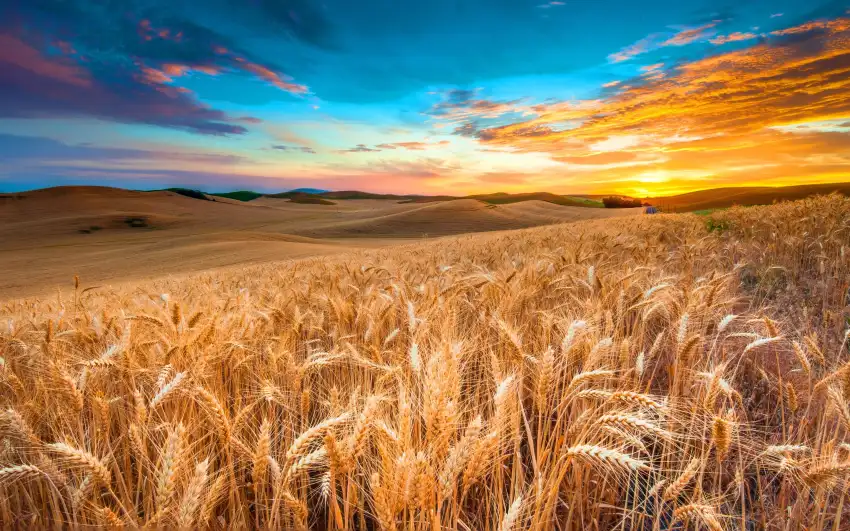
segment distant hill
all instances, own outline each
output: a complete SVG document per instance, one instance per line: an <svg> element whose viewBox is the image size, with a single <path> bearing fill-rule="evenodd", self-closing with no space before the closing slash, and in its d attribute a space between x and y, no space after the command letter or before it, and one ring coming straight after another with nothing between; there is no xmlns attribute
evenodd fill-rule
<svg viewBox="0 0 850 531"><path fill-rule="evenodd" d="M500 193L468 196L471 198L477 199L490 204L509 204L527 201L537 200L564 206L573 206L597 208L604 208L602 202L580 197L560 195L546 192L535 192L537 193L513 194Z"/></svg>
<svg viewBox="0 0 850 531"><path fill-rule="evenodd" d="M783 187L731 187L706 190L666 197L647 198L643 200L666 211L687 212L731 207L737 205L743 206L764 205L780 201L798 200L815 195L829 194L835 192L850 196L850 183L803 185Z"/></svg>
<svg viewBox="0 0 850 531"><path fill-rule="evenodd" d="M319 194L328 193L328 190L313 188L308 188L299 188L288 191L291 193L296 193L315 194Z"/></svg>
<svg viewBox="0 0 850 531"><path fill-rule="evenodd" d="M222 197L245 202L270 195L248 190L243 190L241 191L219 193L210 193L205 195ZM329 192L327 190L312 188L298 188L284 193L289 194L308 194L315 195ZM273 194L272 197L276 196L281 194Z"/></svg>
<svg viewBox="0 0 850 531"><path fill-rule="evenodd" d="M517 203L527 201L542 201L558 205L597 208L603 208L602 201L585 196L560 195L546 192L511 194L502 192L464 196L404 194L382 194L353 190L330 191L314 188L300 188L279 193L265 194L248 190L220 193L202 193L198 191L172 187L171 191L199 199L207 199L219 197L246 202L265 197L280 199L289 199L293 202L307 204L334 204L333 200L392 200L401 203L428 203L464 199L476 199L486 203L496 205ZM328 201L323 203L320 199Z"/></svg>
<svg viewBox="0 0 850 531"><path fill-rule="evenodd" d="M332 191L321 194L324 197L335 199L374 199L405 200L418 199L428 196L416 195L378 194L353 190L348 190L344 191Z"/></svg>
<svg viewBox="0 0 850 531"><path fill-rule="evenodd" d="M333 205L334 201L357 200L387 200L402 203L430 203L464 199L473 199L493 205L505 205L530 201L540 201L558 205L591 208L604 208L603 199L610 196L597 194L563 195L545 192L511 194L502 192L464 196L453 196L445 195L433 196L414 194L382 194L353 190L331 191L314 188L301 188L275 194L264 194L248 190L222 193L206 193L184 188L169 188L171 192L197 199L213 200L218 197L247 202L263 197L287 199L295 203ZM729 187L712 189L665 197L643 198L643 202L656 206L667 212L689 212L725 208L736 205L746 206L770 204L777 201L796 200L811 196L836 192L850 196L850 182L845 183L803 185L783 187Z"/></svg>
<svg viewBox="0 0 850 531"><path fill-rule="evenodd" d="M391 194L378 194L353 190L346 191L327 191L310 194L327 199L342 200L360 200L364 199L381 200L394 200L408 202L416 202L420 200L432 201L437 200L442 200L455 199L458 197L446 196L399 195ZM277 198L290 198L305 194L296 190L274 194L267 194L266 197Z"/></svg>
<svg viewBox="0 0 850 531"><path fill-rule="evenodd" d="M304 192L289 192L289 201L293 203L306 204L335 205L336 203L323 198L318 195Z"/></svg>

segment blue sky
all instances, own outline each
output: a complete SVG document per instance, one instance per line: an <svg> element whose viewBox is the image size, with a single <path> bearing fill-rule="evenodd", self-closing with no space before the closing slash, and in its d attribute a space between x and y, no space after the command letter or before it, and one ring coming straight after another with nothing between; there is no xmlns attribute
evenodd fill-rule
<svg viewBox="0 0 850 531"><path fill-rule="evenodd" d="M0 14L0 190L18 190L65 184L96 184L148 189L180 185L212 191L243 189L278 191L301 186L411 193L458 193L545 190L558 192L660 194L718 186L848 180L847 86L835 80L850 57L840 51L848 39L847 2L749 1L532 1L516 0L404 2L400 1L142 0L107 3L81 0L6 0ZM762 87L758 96L746 96L754 85Z"/></svg>

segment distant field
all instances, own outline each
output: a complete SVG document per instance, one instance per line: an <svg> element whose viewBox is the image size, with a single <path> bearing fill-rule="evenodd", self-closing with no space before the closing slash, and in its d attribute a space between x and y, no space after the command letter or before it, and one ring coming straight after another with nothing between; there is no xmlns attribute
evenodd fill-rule
<svg viewBox="0 0 850 531"><path fill-rule="evenodd" d="M255 192L235 192L227 194L211 194L218 196L236 198L246 201L251 201L263 197L278 199L289 199L295 202L305 202L310 201L318 204L319 199L332 200L362 200L366 199L381 200L392 200L402 203L428 203L450 201L462 199L473 199L492 204L508 204L529 201L542 201L565 206L603 208L601 198L592 198L584 196L561 195L543 192L510 194L501 193L460 196L436 195L437 196L415 195L378 194L358 191L331 191L323 192L319 191L307 193L300 191L291 191L274 194L259 194Z"/></svg>
<svg viewBox="0 0 850 531"><path fill-rule="evenodd" d="M631 212L561 206L548 202L530 201L496 206L470 199L431 203L401 203L396 199L329 199L297 191L282 198L262 196L246 202L237 194L207 195L188 190L143 192L94 187L69 187L0 195L0 291L0 296L28 295L66 284L75 275L107 282L189 272L225 266L318 255L338 254L352 249L390 246L417 239L473 232L506 230L593 218L626 215Z"/></svg>
<svg viewBox="0 0 850 531"><path fill-rule="evenodd" d="M564 206L573 206L584 207L603 208L603 202L581 197L560 195L542 192L541 193L492 195L484 195L470 196L471 198L476 199L492 204L507 204L518 203L526 201L541 201Z"/></svg>

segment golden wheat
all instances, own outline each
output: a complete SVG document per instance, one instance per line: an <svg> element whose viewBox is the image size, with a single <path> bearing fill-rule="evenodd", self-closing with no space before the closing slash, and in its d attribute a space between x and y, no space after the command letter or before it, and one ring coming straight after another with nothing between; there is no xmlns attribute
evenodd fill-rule
<svg viewBox="0 0 850 531"><path fill-rule="evenodd" d="M74 300L57 296L4 302L0 310L0 528L181 528L534 530L707 528L840 529L850 521L845 494L850 485L847 336L850 296L850 200L835 196L712 213L713 224L696 215L664 215L594 221L453 239L169 279L77 293L89 279L75 279Z"/></svg>

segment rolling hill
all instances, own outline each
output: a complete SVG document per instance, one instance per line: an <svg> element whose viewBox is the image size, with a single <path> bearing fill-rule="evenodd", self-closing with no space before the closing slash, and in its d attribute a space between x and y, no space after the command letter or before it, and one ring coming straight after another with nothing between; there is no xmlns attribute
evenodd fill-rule
<svg viewBox="0 0 850 531"><path fill-rule="evenodd" d="M785 201L801 199L815 195L823 195L835 192L850 196L850 183L836 183L779 187L733 187L712 189L665 197L647 198L643 200L666 211L677 212L687 212L730 207L736 205L744 206L765 205L780 201Z"/></svg>
<svg viewBox="0 0 850 531"><path fill-rule="evenodd" d="M497 206L474 199L449 200L421 203L382 199L328 199L323 195L293 193L265 196L246 202L234 198L183 190L143 192L104 187L81 186L52 188L12 194L0 194L0 267L5 273L0 280L0 295L23 295L65 284L76 274L106 282L135 279L242 264L337 253L355 248L390 246L415 239L471 232L495 231L627 214L608 210L562 206L536 199ZM355 192L341 194L352 198Z"/></svg>
<svg viewBox="0 0 850 531"><path fill-rule="evenodd" d="M391 200L406 203L427 203L458 200L463 199L475 199L491 204L507 204L526 201L542 201L565 206L587 207L598 208L602 207L601 201L582 196L561 195L545 192L513 194L504 193L482 194L462 196L439 195L435 196L411 194L407 195L389 194L379 194L354 190L332 191L324 191L316 189L299 189L275 194L261 194L254 192L235 192L228 194L208 194L225 197L242 198L246 201L252 201L261 197L266 197L278 199L290 199L296 202L304 202L305 195L328 200ZM332 203L320 203L316 204L334 204Z"/></svg>

